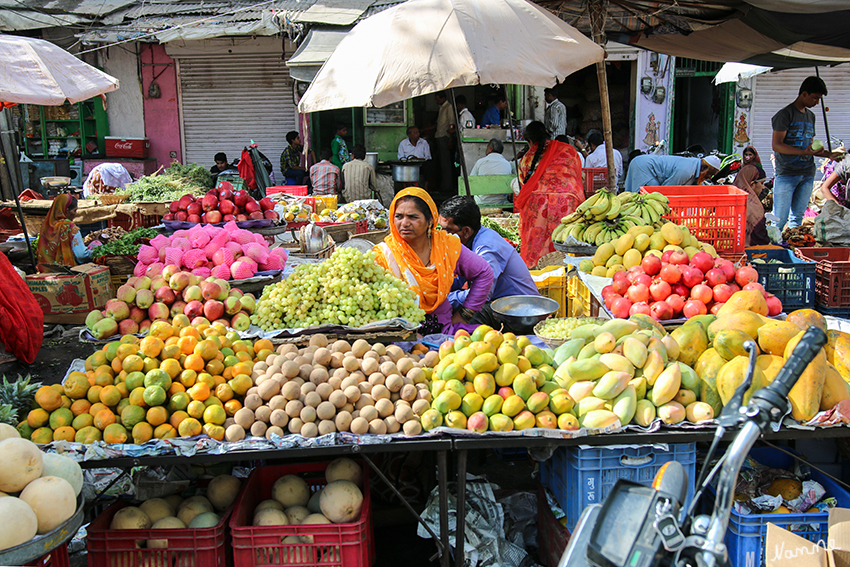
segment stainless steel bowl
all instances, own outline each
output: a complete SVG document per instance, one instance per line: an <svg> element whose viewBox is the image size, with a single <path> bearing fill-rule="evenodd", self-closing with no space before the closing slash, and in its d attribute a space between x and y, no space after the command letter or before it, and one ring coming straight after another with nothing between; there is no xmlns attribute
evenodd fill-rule
<svg viewBox="0 0 850 567"><path fill-rule="evenodd" d="M549 298L536 295L516 295L499 298L491 303L492 310L503 323L531 327L555 313L560 307L557 301Z"/></svg>
<svg viewBox="0 0 850 567"><path fill-rule="evenodd" d="M367 152L366 154L365 161L371 165L376 170L378 166L378 152Z"/></svg>
<svg viewBox="0 0 850 567"><path fill-rule="evenodd" d="M401 182L418 182L420 179L420 167L421 163L413 162L409 163L395 163L392 167L392 176L394 181Z"/></svg>

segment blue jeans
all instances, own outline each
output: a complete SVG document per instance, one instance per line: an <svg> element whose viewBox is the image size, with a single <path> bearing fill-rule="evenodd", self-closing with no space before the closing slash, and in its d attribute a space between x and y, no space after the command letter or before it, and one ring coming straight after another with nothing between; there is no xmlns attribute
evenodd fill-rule
<svg viewBox="0 0 850 567"><path fill-rule="evenodd" d="M811 196L813 185L814 177L809 175L780 175L775 177L773 189L773 213L778 219L780 231L784 230L786 221L790 229L800 225Z"/></svg>

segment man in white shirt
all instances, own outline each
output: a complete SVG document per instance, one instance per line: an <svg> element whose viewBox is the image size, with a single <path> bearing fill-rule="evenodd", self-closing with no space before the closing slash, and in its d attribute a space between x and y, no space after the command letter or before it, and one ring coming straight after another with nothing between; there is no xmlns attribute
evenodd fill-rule
<svg viewBox="0 0 850 567"><path fill-rule="evenodd" d="M555 95L554 90L547 87L544 91L544 99L547 104L544 113L544 123L552 139L562 135L566 135L567 116L566 107Z"/></svg>
<svg viewBox="0 0 850 567"><path fill-rule="evenodd" d="M511 164L502 154L504 148L503 143L499 140L494 138L490 140L485 151L485 157L479 159L475 164L470 173L470 176L487 175L512 175L512 171ZM475 202L480 206L497 205L503 204L508 200L506 194L497 194L493 195L474 195Z"/></svg>
<svg viewBox="0 0 850 567"><path fill-rule="evenodd" d="M586 141L589 147L590 152L586 158L584 167L589 168L608 168L607 161L606 146L602 133L597 130L591 130L586 137ZM615 169L618 183L623 173L623 160L621 152L615 149L613 153L615 164Z"/></svg>
<svg viewBox="0 0 850 567"><path fill-rule="evenodd" d="M400 142L398 149L398 159L403 160L413 158L423 160L430 160L431 156L430 147L427 141L421 138L419 129L415 126L411 126L407 128L407 137Z"/></svg>
<svg viewBox="0 0 850 567"><path fill-rule="evenodd" d="M460 128L475 128L476 124L475 119L467 105L467 98L463 95L457 95L455 99L458 111L459 117L458 123Z"/></svg>

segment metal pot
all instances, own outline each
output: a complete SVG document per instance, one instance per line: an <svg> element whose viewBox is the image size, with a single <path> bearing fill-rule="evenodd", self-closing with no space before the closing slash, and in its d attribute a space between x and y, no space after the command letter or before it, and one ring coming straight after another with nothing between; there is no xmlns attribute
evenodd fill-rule
<svg viewBox="0 0 850 567"><path fill-rule="evenodd" d="M420 179L420 163L394 163L392 169L392 176L394 181L401 182L418 182Z"/></svg>
<svg viewBox="0 0 850 567"><path fill-rule="evenodd" d="M366 154L365 161L373 167L373 169L377 169L378 165L378 152L367 152Z"/></svg>

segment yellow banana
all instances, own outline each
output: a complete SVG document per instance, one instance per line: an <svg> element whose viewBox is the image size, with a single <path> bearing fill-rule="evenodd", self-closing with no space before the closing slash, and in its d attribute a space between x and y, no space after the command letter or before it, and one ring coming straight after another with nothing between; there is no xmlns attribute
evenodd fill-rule
<svg viewBox="0 0 850 567"><path fill-rule="evenodd" d="M608 199L611 205L607 213L606 218L609 220L613 220L619 215L622 205L621 199L617 195L613 195Z"/></svg>

